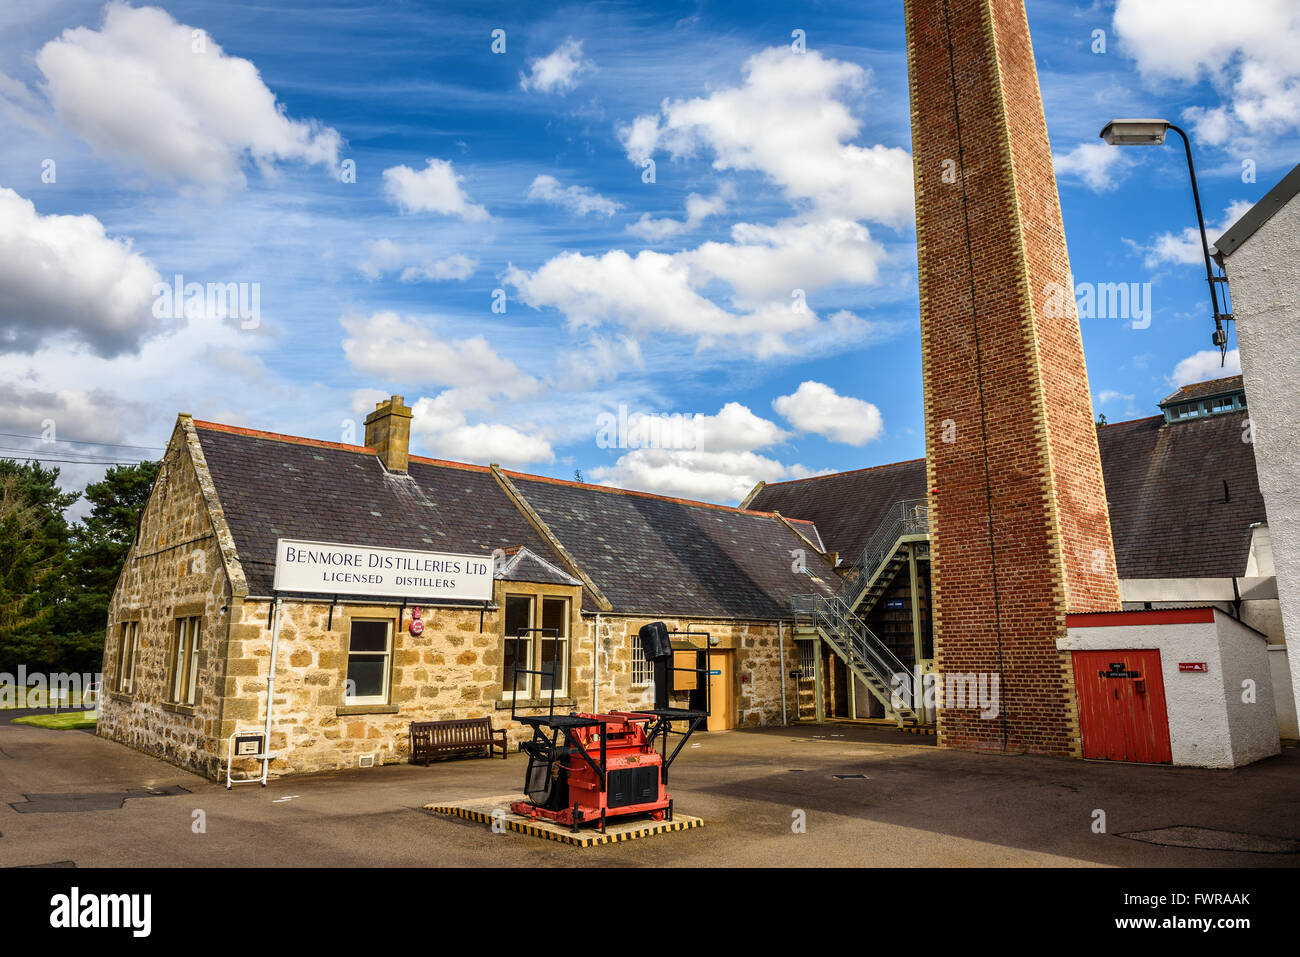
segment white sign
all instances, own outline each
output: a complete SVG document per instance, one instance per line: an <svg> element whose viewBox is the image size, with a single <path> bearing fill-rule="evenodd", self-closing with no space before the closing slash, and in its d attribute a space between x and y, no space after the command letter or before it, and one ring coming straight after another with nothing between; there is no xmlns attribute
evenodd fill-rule
<svg viewBox="0 0 1300 957"><path fill-rule="evenodd" d="M392 597L430 600L453 599L488 601L492 596L494 562L491 557L365 546L278 539L274 585L275 591Z"/></svg>

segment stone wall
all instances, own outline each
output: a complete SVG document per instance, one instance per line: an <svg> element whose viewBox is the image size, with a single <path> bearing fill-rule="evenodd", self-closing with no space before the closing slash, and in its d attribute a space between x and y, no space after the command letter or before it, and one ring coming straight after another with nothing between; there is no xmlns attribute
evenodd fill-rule
<svg viewBox="0 0 1300 957"><path fill-rule="evenodd" d="M200 477L193 461L198 442L185 419L176 428L164 456L163 465L142 517L137 541L130 551L109 608L103 668L104 680L97 734L214 777L219 736L219 691L223 679L222 662L231 589L218 539L208 513ZM170 669L177 617L201 616L197 685L194 707L168 703ZM116 691L123 624L134 621L139 623L134 689L129 695Z"/></svg>
<svg viewBox="0 0 1300 957"><path fill-rule="evenodd" d="M478 609L435 607L424 610L425 631L419 636L409 634L410 610L404 613L404 627L394 634L390 704L347 707L343 702L350 623L353 618L397 618L399 607L356 604L335 605L331 626L328 603L284 602L279 641L271 749L277 756L270 769L275 774L308 772L356 766L365 755L377 765L409 761L409 724L414 721L490 716L495 727L507 729L511 750L531 732L510 718L509 703L503 698L504 587L498 582L495 606L481 617ZM601 615L598 642L595 616L576 613L571 628L569 695L556 701L557 711L629 710L652 705L651 686L631 684L632 646L640 626L654 619ZM755 727L781 723L781 692L777 624L666 619L668 627L710 632L719 638L717 648L735 650L736 727ZM270 648L269 601L243 601L232 624L222 734L262 728ZM577 587L529 585L523 589L538 594L565 594L579 607ZM798 659L787 627L785 671L797 667ZM795 719L795 690L787 679L788 718ZM253 773L257 766L249 761L240 772ZM594 696L597 667L599 671L600 696Z"/></svg>
<svg viewBox="0 0 1300 957"><path fill-rule="evenodd" d="M784 662L780 654L781 638L777 623L669 618L631 617L601 614L598 656L601 680L598 708L603 711L650 707L654 703L651 685L633 686L631 682L633 645L642 626L656 620L663 620L670 630L708 632L717 642L714 649L735 651L734 672L736 711L733 721L735 727L756 727L782 723L782 675L799 668L799 658L789 623L784 626ZM785 683L786 718L790 721L797 719L798 697L794 682L787 677ZM595 629L595 616L587 616L588 633ZM589 698L582 706L589 707L593 704Z"/></svg>

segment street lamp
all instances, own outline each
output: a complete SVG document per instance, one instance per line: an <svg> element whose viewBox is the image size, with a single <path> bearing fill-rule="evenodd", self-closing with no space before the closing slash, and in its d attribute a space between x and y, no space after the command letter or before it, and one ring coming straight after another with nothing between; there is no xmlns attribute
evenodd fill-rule
<svg viewBox="0 0 1300 957"><path fill-rule="evenodd" d="M1130 119L1114 119L1101 130L1100 137L1109 145L1163 145L1168 130L1176 132L1183 140L1186 154L1204 256L1207 281L1211 294L1215 326L1212 342L1221 350L1221 356L1226 356L1227 339L1223 323L1233 319L1232 313L1225 310L1228 300L1227 277L1214 274L1189 139L1183 130L1164 119ZM1218 284L1224 284L1224 310L1220 309Z"/></svg>

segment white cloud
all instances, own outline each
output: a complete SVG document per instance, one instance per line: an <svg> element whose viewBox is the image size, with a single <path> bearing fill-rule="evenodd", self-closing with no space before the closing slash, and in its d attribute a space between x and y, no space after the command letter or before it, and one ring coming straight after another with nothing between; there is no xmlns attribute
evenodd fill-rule
<svg viewBox="0 0 1300 957"><path fill-rule="evenodd" d="M1110 404L1118 400L1123 400L1131 403L1136 399L1135 395L1122 393L1115 390L1104 390L1096 396L1097 404Z"/></svg>
<svg viewBox="0 0 1300 957"><path fill-rule="evenodd" d="M1155 268L1163 263L1201 265L1205 262L1199 227L1189 225L1177 234L1166 232L1155 236L1146 246L1129 241L1132 247L1144 253L1147 268ZM1206 228L1206 236L1212 244L1253 205L1249 201L1239 200L1230 204L1225 210L1220 225L1208 224Z"/></svg>
<svg viewBox="0 0 1300 957"><path fill-rule="evenodd" d="M1102 142L1080 144L1067 153L1053 155L1055 170L1058 177L1076 177L1092 190L1098 192L1114 190L1133 163L1132 158L1125 155L1123 147L1114 147Z"/></svg>
<svg viewBox="0 0 1300 957"><path fill-rule="evenodd" d="M384 192L389 201L406 213L428 212L458 217L466 221L483 221L490 217L484 206L471 203L461 186L463 177L456 173L450 161L433 158L429 158L425 169L417 172L405 164L385 169L382 174Z"/></svg>
<svg viewBox="0 0 1300 957"><path fill-rule="evenodd" d="M618 378L620 373L629 369L644 370L645 362L639 343L629 335L612 338L592 334L583 346L560 352L557 360L558 374L552 384L575 391L581 391Z"/></svg>
<svg viewBox="0 0 1300 957"><path fill-rule="evenodd" d="M770 226L739 222L731 228L732 243L706 242L694 250L678 254L700 280L720 279L733 287L737 304L750 305L778 300L789 310L795 288L809 292L838 284L868 285L877 282L886 251L863 224L840 218L829 217L810 221L787 220Z"/></svg>
<svg viewBox="0 0 1300 957"><path fill-rule="evenodd" d="M611 465L591 469L588 476L599 484L732 504L745 496L758 480L772 481L787 477L805 477L813 473L799 465L787 465L758 451L785 441L791 434L738 402L728 402L714 415L698 413L670 422L655 413L630 412L628 416L628 442L631 447Z"/></svg>
<svg viewBox="0 0 1300 957"><path fill-rule="evenodd" d="M516 402L537 395L541 387L537 380L521 372L514 362L499 355L483 337L444 339L432 329L391 312L380 312L367 317L346 317L340 321L349 335L342 341L344 355L353 367L388 382L447 387L438 393L418 398L412 405L413 449L427 455L478 464L497 463L514 466L554 460L554 450L543 433L517 421ZM389 393L380 389L357 389L352 396L353 414L364 414ZM502 399L512 414L512 424L487 421L469 422L469 413L489 414Z"/></svg>
<svg viewBox="0 0 1300 957"><path fill-rule="evenodd" d="M852 219L865 219L902 225L911 220L913 199L912 160L905 150L877 145L865 148L848 142L860 132L860 123L844 100L864 94L871 74L857 64L825 58L814 50L799 55L782 45L754 55L743 65L743 86L722 89L702 99L664 101L658 115L642 115L618 131L629 159L639 164L662 147L675 158L692 156L703 148L712 152L715 169L758 170L781 187L790 202L808 202L821 211Z"/></svg>
<svg viewBox="0 0 1300 957"><path fill-rule="evenodd" d="M149 261L133 251L130 240L108 237L101 222L92 215L38 215L33 203L12 190L0 187L0 351L32 352L60 333L87 345L100 355L110 356L136 348L144 338L157 330L159 324L152 314L152 289L162 279Z"/></svg>
<svg viewBox="0 0 1300 957"><path fill-rule="evenodd" d="M1194 126L1198 141L1207 145L1224 145L1241 136L1263 139L1296 131L1300 124L1300 7L1292 0L1256 0L1232 12L1215 0L1118 0L1114 16L1114 30L1144 76L1160 81L1172 80L1190 86L1207 76L1225 101L1220 106L1188 108L1183 114Z"/></svg>
<svg viewBox="0 0 1300 957"><path fill-rule="evenodd" d="M726 184L716 195L707 197L697 193L690 193L685 204L686 217L685 221L668 218L653 219L648 213L642 214L638 221L628 226L627 231L650 242L657 242L696 228L707 218L721 214L726 211L729 200L734 198L734 188Z"/></svg>
<svg viewBox="0 0 1300 957"><path fill-rule="evenodd" d="M457 280L462 281L468 279L478 266L478 261L459 253L439 260L425 247L401 244L388 239L381 239L369 242L367 259L358 264L358 270L368 279L377 279L390 272L400 271L400 282Z"/></svg>
<svg viewBox="0 0 1300 957"><path fill-rule="evenodd" d="M193 412L198 418L242 424L250 420L237 406L248 410L260 426L295 433L294 417L321 397L311 386L294 386L270 374L258 355L275 343L265 332L245 330L212 316L200 315L183 325L171 324L130 351L111 356L81 353L70 356L65 343L52 341L30 354L0 354L0 421L15 433L39 434L46 419L54 420L56 439L139 444L160 450L104 449L100 455L87 447L40 446L36 453L47 457L106 458L157 457L171 430L177 411ZM103 475L104 465L59 463L63 488L78 489Z"/></svg>
<svg viewBox="0 0 1300 957"><path fill-rule="evenodd" d="M883 420L880 411L875 405L854 397L842 396L825 384L810 380L803 382L793 394L777 397L772 404L774 409L800 431L822 435L833 441L858 446L863 445L879 437L883 430Z"/></svg>
<svg viewBox="0 0 1300 957"><path fill-rule="evenodd" d="M592 211L609 217L622 208L622 204L607 198L583 186L574 186L562 187L557 179L549 175L544 174L536 176L527 193L527 199L548 203L566 208L580 216L585 216Z"/></svg>
<svg viewBox="0 0 1300 957"><path fill-rule="evenodd" d="M537 380L523 373L513 361L500 355L482 335L466 339L447 339L437 335L436 330L387 310L366 317L344 317L340 322L348 335L341 341L345 358L357 370L390 380L428 385L457 387L472 392L497 393L514 399L535 393L539 387Z"/></svg>
<svg viewBox="0 0 1300 957"><path fill-rule="evenodd" d="M1223 357L1217 349L1199 351L1179 361L1168 380L1172 385L1178 386L1241 374L1239 350L1235 349L1229 350Z"/></svg>
<svg viewBox="0 0 1300 957"><path fill-rule="evenodd" d="M518 289L521 300L535 308L556 308L565 314L571 326L582 328L616 323L640 340L664 333L694 338L701 348L728 348L765 358L777 355L814 353L832 342L856 342L872 327L845 310L823 320L805 300L813 291L840 283L864 284L876 281L885 251L861 224L830 218L814 222L787 221L770 227L741 223L732 228L734 243L706 243L696 249L670 254L645 249L633 256L618 248L595 257L571 251L552 258L531 274L510 266L505 280ZM732 287L731 309L723 308L702 293L718 280Z"/></svg>
<svg viewBox="0 0 1300 957"><path fill-rule="evenodd" d="M481 465L493 463L514 467L535 463L552 462L555 457L553 448L545 438L519 430L512 426L499 423L485 423L471 424L431 420L428 424L413 428L431 456ZM417 418L422 414L418 401L413 413Z"/></svg>
<svg viewBox="0 0 1300 957"><path fill-rule="evenodd" d="M545 57L529 60L530 73L520 75L520 87L525 91L537 91L545 93L565 93L575 87L579 76L593 69L593 64L582 59L582 42L568 37L558 48Z"/></svg>
<svg viewBox="0 0 1300 957"><path fill-rule="evenodd" d="M265 170L278 161L297 161L334 168L342 140L336 131L313 121L291 120L249 60L227 55L213 38L201 33L201 50L193 27L176 22L167 12L155 7L134 8L117 2L107 5L101 30L80 27L68 30L48 43L35 55L51 105L64 124L99 152L164 177L220 186L243 186L242 164L249 158Z"/></svg>
<svg viewBox="0 0 1300 957"><path fill-rule="evenodd" d="M699 500L731 504L743 499L758 481L777 481L789 478L803 478L815 473L799 465L788 465L753 451L706 451L643 448L632 450L623 455L612 465L589 469L588 477L600 484Z"/></svg>
<svg viewBox="0 0 1300 957"><path fill-rule="evenodd" d="M790 434L771 421L758 416L745 406L733 401L725 404L716 415L695 414L692 418L692 433L695 450L707 452L724 452L747 451L768 447L789 438Z"/></svg>

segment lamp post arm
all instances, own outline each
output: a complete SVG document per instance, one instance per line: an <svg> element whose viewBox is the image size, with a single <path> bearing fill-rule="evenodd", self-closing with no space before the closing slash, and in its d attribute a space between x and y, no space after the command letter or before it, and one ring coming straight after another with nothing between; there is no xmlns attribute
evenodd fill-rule
<svg viewBox="0 0 1300 957"><path fill-rule="evenodd" d="M1207 281L1211 293L1213 313L1217 323L1221 315L1212 267L1208 241L1197 180L1195 172L1189 138L1183 130L1174 124L1169 124L1168 128L1177 133L1183 139L1191 182L1204 258Z"/></svg>

